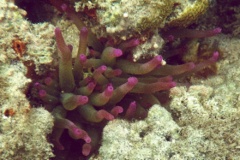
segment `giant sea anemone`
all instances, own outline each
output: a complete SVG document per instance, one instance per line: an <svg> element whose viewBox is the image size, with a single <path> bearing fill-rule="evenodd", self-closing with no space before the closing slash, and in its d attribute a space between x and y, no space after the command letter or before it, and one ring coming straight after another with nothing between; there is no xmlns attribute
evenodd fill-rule
<svg viewBox="0 0 240 160"><path fill-rule="evenodd" d="M115 44L108 41L103 46L104 49L98 50L99 42L96 42L96 46L92 46L94 49L88 49L88 43L91 38L86 27L77 26L80 30L78 52L76 58L72 59L72 46L66 44L62 35L60 28L55 28L55 35L57 44L59 60L59 64L57 76L48 76L35 82L32 88L32 95L41 101L52 114L55 119L54 127L51 139L56 149L71 151L71 146L76 144L81 147L81 152L76 156L89 156L99 145L102 129L107 122L118 117L130 120L135 119L142 119L146 117L148 108L155 104L160 104L161 92L176 86L176 79L200 70L216 62L219 56L219 52L214 52L210 58L197 64L191 62L178 65L170 65L166 64L161 55L156 56L144 62L133 62L129 56L131 49L139 44L139 39L131 39L119 44ZM68 135L75 140L71 143L67 142L62 143L63 139L61 139L65 129L68 131ZM60 7L74 19L75 15L69 10L65 4ZM209 32L214 35L220 31L212 30L200 34L207 37ZM182 35L174 32L173 34L166 34L176 37ZM182 30L183 34L188 35L186 30Z"/></svg>

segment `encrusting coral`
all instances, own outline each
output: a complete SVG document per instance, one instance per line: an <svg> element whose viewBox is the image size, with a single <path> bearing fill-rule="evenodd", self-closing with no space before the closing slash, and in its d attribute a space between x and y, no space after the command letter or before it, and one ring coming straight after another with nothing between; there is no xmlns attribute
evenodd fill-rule
<svg viewBox="0 0 240 160"><path fill-rule="evenodd" d="M139 121L130 122L122 119L119 119L109 122L103 131L103 140L102 145L99 150L99 154L91 157L90 160L113 159L118 159L120 160L125 159L138 160L151 159L155 160L162 159L169 159L175 156L175 151L172 149L180 137L179 133L181 129L178 125L172 118L171 114L163 107L159 105L154 105L149 109L149 113L147 118L143 120Z"/></svg>
<svg viewBox="0 0 240 160"><path fill-rule="evenodd" d="M54 130L52 136L52 140L56 148L62 150L69 147L64 147L60 139L66 128L70 137L77 140L82 138L81 145L82 155L87 156L98 147L101 131L106 122L118 117L129 119L142 119L146 117L148 108L155 104L160 104L158 99L161 95L161 91L169 89L176 86L175 78L184 76L202 69L216 62L220 54L216 51L209 59L197 64L191 62L179 65L166 65L163 60L162 56L158 55L142 63L136 62L132 62L130 54L131 49L140 44L138 39L130 39L119 44L115 44L108 40L102 47L102 50L98 50L99 46L95 47L92 42L96 40L92 37L91 33L87 28L82 26L82 22L78 19L75 12L65 4L56 3L55 5L65 12L73 21L80 30L80 37L77 55L72 62L72 51L73 47L65 42L60 28L55 28L55 35L58 49L59 63L58 72L58 76L49 76L37 81L33 84L31 94L37 99L41 100L54 117ZM211 30L213 36L220 31ZM90 41L93 49L87 49ZM102 44L98 42L96 45Z"/></svg>
<svg viewBox="0 0 240 160"><path fill-rule="evenodd" d="M92 31L96 34L98 38L103 37L110 37L114 39L118 39L125 40L131 38L131 37L148 38L148 34L156 29L163 28L166 26L175 27L186 27L196 21L199 17L205 13L209 6L209 0L134 0L130 1L126 0L117 0L119 1L111 0L98 0L96 1L92 1L84 2L86 1L75 2L75 10L79 13L84 13L81 19L91 27Z"/></svg>
<svg viewBox="0 0 240 160"><path fill-rule="evenodd" d="M54 45L54 35L52 32L54 26L47 23L43 23L33 24L23 18L27 15L26 11L25 11L17 7L14 3L7 0L4 0L0 2L1 9L0 7L0 52L4 54L0 54L0 61L4 63L11 63L8 61L24 63L29 68L33 68L34 72L40 75L44 73L46 65L49 65L53 60L52 54L55 50Z"/></svg>
<svg viewBox="0 0 240 160"><path fill-rule="evenodd" d="M49 112L42 108L31 108L30 104L25 92L28 88L28 86L31 82L31 79L26 77L29 72L25 64L23 63L31 61L37 67L32 69L40 75L43 71L41 66L48 64L53 60L51 56L53 51L53 47L51 47L53 40L52 25L48 25L47 23L37 24L32 24L24 18L27 13L23 10L17 7L12 0L1 0L0 3L0 84L0 159L10 160L15 160L20 159L24 160L31 159L35 159L48 160L49 158L54 156L52 152L52 144L49 143L46 136L52 132L53 118Z"/></svg>
<svg viewBox="0 0 240 160"><path fill-rule="evenodd" d="M25 77L24 73L20 72L19 69L20 65L0 64L0 80L4 81L0 89L0 93L5 95L0 95L0 159L11 159L15 160L20 159L26 160L27 159L42 159L46 160L54 156L52 152L52 144L48 143L47 138L47 134L51 134L53 123L53 118L51 114L42 108L31 108L31 107L23 91L26 90L27 86L31 81Z"/></svg>

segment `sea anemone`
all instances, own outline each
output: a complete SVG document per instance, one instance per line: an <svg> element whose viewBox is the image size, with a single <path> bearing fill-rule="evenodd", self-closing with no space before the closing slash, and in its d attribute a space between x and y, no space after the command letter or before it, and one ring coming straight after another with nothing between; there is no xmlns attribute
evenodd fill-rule
<svg viewBox="0 0 240 160"><path fill-rule="evenodd" d="M219 56L217 51L208 59L197 64L191 62L178 65L167 65L162 56L158 55L144 62L134 62L130 59L128 54L131 49L139 44L139 39L131 39L119 44L114 44L106 42L103 50L98 50L93 45L93 49L88 49L89 38L91 38L86 27L81 27L80 31L78 51L76 58L72 59L72 46L66 44L62 35L60 28L55 28L55 35L57 44L59 60L58 77L54 76L48 76L35 82L32 88L31 93L34 97L40 100L52 114L55 119L54 127L52 135L52 142L57 149L62 150L67 148L59 141L65 129L68 131L68 135L73 139L81 142L81 154L88 157L99 145L101 135L101 131L107 122L117 117L124 118L129 120L136 119L144 119L147 115L148 108L155 104L160 104L159 99L161 92L176 86L175 79L185 76L191 73L196 72L216 62ZM62 5L62 9L67 11L66 5ZM177 37L177 34L173 33L174 37ZM68 12L69 16L72 13Z"/></svg>
<svg viewBox="0 0 240 160"><path fill-rule="evenodd" d="M154 104L160 104L158 98L160 91L167 90L177 85L173 80L174 76L178 76L197 71L216 62L218 56L218 52L214 52L212 57L207 60L196 65L192 62L179 65L164 65L162 57L159 55L144 63L138 63L127 60L125 55L121 50L127 50L132 40L124 42L120 45L121 49L114 47L106 46L102 53L92 50L87 54L87 45L88 31L86 27L83 27L80 32L80 43L77 57L72 62L72 46L65 43L60 29L56 27L55 32L56 40L59 51L59 77L47 77L42 80L35 83L32 90L33 95L39 99L47 105L51 106L50 110L55 119L53 135L53 142L58 149L63 150L64 148L60 141L61 135L66 128L71 138L76 139L82 139L84 142L82 149L82 154L86 156L95 149L98 142L93 141L94 137L99 137L98 132L91 132L91 136L88 132L93 129L88 126L95 127L93 126L102 127L108 121L113 119L119 116L128 119L142 119L146 117L148 108Z"/></svg>

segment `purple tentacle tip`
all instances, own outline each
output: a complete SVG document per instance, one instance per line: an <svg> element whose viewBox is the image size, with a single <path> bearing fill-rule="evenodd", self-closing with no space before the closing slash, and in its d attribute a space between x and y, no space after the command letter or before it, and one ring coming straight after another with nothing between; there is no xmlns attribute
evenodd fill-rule
<svg viewBox="0 0 240 160"><path fill-rule="evenodd" d="M130 86L134 86L138 83L138 79L135 77L132 77L128 78L128 83Z"/></svg>
<svg viewBox="0 0 240 160"><path fill-rule="evenodd" d="M81 105L83 105L87 103L88 101L88 97L87 96L83 96L79 95L77 101L78 99L78 104Z"/></svg>
<svg viewBox="0 0 240 160"><path fill-rule="evenodd" d="M121 54L123 54L121 49L114 49L114 51L113 52L115 57L119 57L123 55Z"/></svg>

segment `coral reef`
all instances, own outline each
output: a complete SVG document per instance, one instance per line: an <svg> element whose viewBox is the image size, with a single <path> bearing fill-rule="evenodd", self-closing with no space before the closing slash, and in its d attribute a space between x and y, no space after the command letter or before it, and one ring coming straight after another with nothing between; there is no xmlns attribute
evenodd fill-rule
<svg viewBox="0 0 240 160"><path fill-rule="evenodd" d="M202 26L198 27L206 31L198 31L191 29L171 27L185 27L193 22L206 11L210 2L206 0L185 1L181 0L161 1L131 1L95 1L53 0L49 0L60 12L64 12L67 16L49 9L47 13L55 14L51 22L34 24L24 19L28 13L14 5L13 1L3 0L0 4L0 120L0 159L49 159L55 155L55 159L80 158L84 159L97 149L103 132L103 142L98 154L94 155L91 159L160 159L191 159L195 158L204 159L239 159L239 127L237 122L239 115L239 73L235 66L239 66L238 39L223 35L203 40L188 40L194 38L203 38L212 36L221 32L221 28L216 28L205 19L206 28L215 28L209 30ZM61 27L55 29L56 47L54 38L53 25ZM155 4L167 10L164 14ZM170 90L171 101L164 90ZM33 11L39 13L45 6ZM221 60L214 66L215 62L220 55ZM31 92L26 90L31 82ZM76 41L80 30L80 42ZM164 104L159 105L163 99L167 99ZM180 60L174 57L181 54ZM149 116L144 120L138 120L146 117L148 112ZM55 55L58 47L58 57ZM181 55L182 51L188 55ZM214 19L219 17L213 14ZM122 120L116 118L128 119Z"/></svg>
<svg viewBox="0 0 240 160"><path fill-rule="evenodd" d="M195 65L191 62L179 65L170 65L163 61L162 56L158 55L145 60L145 62L132 62L131 51L133 47L139 45L139 40L134 38L120 43L115 43L110 40L105 42L102 46L103 50L97 50L95 46L101 44L101 42L93 44L92 49L87 49L89 42L93 42L96 38L91 35L87 28L83 26L81 19L77 17L78 14L69 6L60 2L52 1L53 5L66 13L73 21L80 30L80 38L77 53L72 63L72 54L73 46L66 43L59 28L54 29L58 48L59 64L57 77L53 76L48 76L35 82L32 87L31 94L37 101L41 100L46 107L54 116L54 130L52 136L53 143L57 149L61 150L65 149L66 155L59 155L58 153L56 158L67 158L72 151L68 148L73 148L74 142L69 142L66 147L60 142L66 128L68 131L68 135L72 138L80 141L74 141L80 143L82 154L78 153L79 157L90 155L98 146L98 142L102 132L91 132L95 128L100 131L107 121L112 120L119 116L128 119L144 119L147 115L147 109L154 104L160 104L158 98L162 96L160 91L168 90L176 85L172 78L185 76L185 75L200 70L205 67L215 63L219 56L219 52L214 52L211 58ZM180 35L177 33L172 34L173 38L183 37L187 37L189 32L196 38L215 35L221 31L218 28L213 30L203 31L181 30ZM156 45L157 37L153 37L151 41Z"/></svg>

